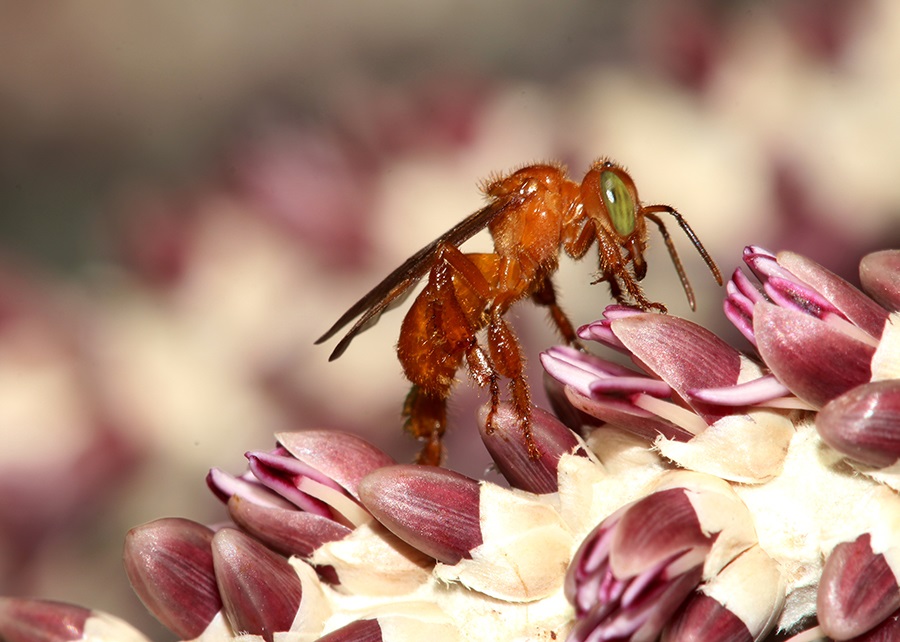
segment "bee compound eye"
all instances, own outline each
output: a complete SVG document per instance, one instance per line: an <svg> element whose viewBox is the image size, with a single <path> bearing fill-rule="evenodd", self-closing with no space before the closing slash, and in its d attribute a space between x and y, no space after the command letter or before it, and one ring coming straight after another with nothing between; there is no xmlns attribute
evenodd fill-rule
<svg viewBox="0 0 900 642"><path fill-rule="evenodd" d="M601 197L615 231L623 238L628 236L634 231L636 223L635 210L635 204L629 189L617 173L610 171L602 171L600 179L600 185Z"/></svg>

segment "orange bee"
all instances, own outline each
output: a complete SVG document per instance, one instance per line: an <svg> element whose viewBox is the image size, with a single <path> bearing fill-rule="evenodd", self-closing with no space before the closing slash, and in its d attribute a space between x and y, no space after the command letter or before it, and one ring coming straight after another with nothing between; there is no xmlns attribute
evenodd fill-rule
<svg viewBox="0 0 900 642"><path fill-rule="evenodd" d="M374 324L383 312L399 303L419 279L428 274L428 281L403 320L397 348L399 360L412 387L403 407L407 431L425 443L417 461L438 466L443 456L442 438L446 427L446 404L457 372L464 362L477 385L490 388L489 430L501 397L500 377L508 378L511 402L520 420L524 440L532 457L540 455L530 433L531 398L524 372L524 359L518 339L503 317L511 305L527 297L547 308L564 341L576 344L576 332L557 302L552 277L557 268L561 249L575 260L583 257L596 239L599 247L599 276L593 283L607 281L617 302L666 312L665 306L647 299L638 283L646 274L647 218L659 227L692 309L695 305L694 295L672 240L657 213L672 214L702 257L720 286L723 282L720 271L683 217L669 205L641 205L634 182L622 166L604 158L594 163L580 184L570 179L560 164L534 164L487 182L483 189L489 203L408 259L343 314L316 343L324 342L355 318L359 317L331 354L330 361L340 357L357 334ZM494 241L494 253L463 253L458 246L487 226ZM486 329L486 344L478 340L479 331Z"/></svg>

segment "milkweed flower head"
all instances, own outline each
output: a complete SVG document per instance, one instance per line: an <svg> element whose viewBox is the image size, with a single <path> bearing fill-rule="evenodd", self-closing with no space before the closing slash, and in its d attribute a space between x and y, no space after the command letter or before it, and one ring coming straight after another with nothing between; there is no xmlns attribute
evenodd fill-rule
<svg viewBox="0 0 900 642"><path fill-rule="evenodd" d="M541 355L553 403L575 432L550 413L535 408L531 428L542 457L530 458L513 408L500 406L488 430L486 409L479 416L481 435L509 487L443 469L401 464L356 436L333 431L281 433L273 450L247 453L248 470L236 475L213 468L206 482L227 508L232 524L209 526L174 517L134 528L126 539L125 566L133 586L149 610L177 635L190 640L387 640L754 641L796 633L796 640L888 640L896 632L900 611L900 500L897 494L900 448L900 251L872 254L861 262L862 292L800 256L750 248L744 258L759 284L738 270L728 285L725 312L757 350L744 355L708 330L683 319L611 305L600 320L579 329L580 339L626 355L632 366L569 347L552 347ZM94 613L51 602L0 602L0 636L15 642L34 640L12 626L12 613L46 623L74 617L72 630L81 635ZM51 640L123 638L81 636Z"/></svg>
<svg viewBox="0 0 900 642"><path fill-rule="evenodd" d="M566 400L581 411L653 442L654 450L668 464L727 481L748 512L760 551L778 571L768 588L784 583L772 603L778 629L793 630L817 615L824 634L842 640L867 633L900 607L895 558L899 531L900 500L896 493L897 436L900 432L900 374L898 370L900 315L900 251L870 254L861 263L862 292L803 256L787 253L775 255L757 247L747 247L743 258L760 282L757 286L739 269L727 286L725 313L758 350L758 355L744 356L705 329L688 321L616 308L607 309L604 319L579 329L581 339L597 341L628 355L637 368L625 367L602 358L563 347L551 348L541 356L547 371L564 385ZM701 639L684 632L697 597L690 597L666 635L669 639ZM711 597L718 575L706 575L699 584L699 594ZM735 595L720 594L717 604L735 613ZM879 584L866 574L876 567L882 571ZM758 602L765 589L754 582L754 599Z"/></svg>

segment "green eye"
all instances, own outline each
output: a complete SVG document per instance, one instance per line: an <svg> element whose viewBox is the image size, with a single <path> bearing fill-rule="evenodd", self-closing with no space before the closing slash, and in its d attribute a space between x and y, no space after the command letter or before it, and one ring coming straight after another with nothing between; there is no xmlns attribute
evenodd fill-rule
<svg viewBox="0 0 900 642"><path fill-rule="evenodd" d="M630 235L635 229L634 203L625 184L618 175L610 171L603 171L600 178L602 199L616 232L623 237Z"/></svg>

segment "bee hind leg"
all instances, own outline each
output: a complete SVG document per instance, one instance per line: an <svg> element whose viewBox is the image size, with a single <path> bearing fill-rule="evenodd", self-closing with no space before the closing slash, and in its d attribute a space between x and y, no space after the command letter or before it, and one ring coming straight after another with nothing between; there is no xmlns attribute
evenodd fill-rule
<svg viewBox="0 0 900 642"><path fill-rule="evenodd" d="M416 438L424 444L417 458L415 463L436 466L440 465L444 454L442 439L446 429L446 397L432 393L414 384L405 400L402 413L406 420L404 428Z"/></svg>
<svg viewBox="0 0 900 642"><path fill-rule="evenodd" d="M531 416L533 409L525 373L525 361L519 341L512 329L503 318L501 308L496 306L491 309L491 315L487 334L491 360L497 373L509 379L509 385L511 400L530 457L535 460L541 456L533 437ZM496 398L492 395L492 415L499 401L499 394Z"/></svg>

